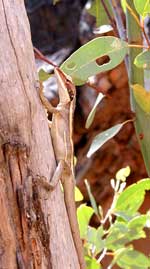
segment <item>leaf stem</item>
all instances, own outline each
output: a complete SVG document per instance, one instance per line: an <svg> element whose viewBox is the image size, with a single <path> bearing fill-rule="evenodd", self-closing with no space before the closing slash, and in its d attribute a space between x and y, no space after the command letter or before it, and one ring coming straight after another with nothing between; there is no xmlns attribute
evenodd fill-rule
<svg viewBox="0 0 150 269"><path fill-rule="evenodd" d="M129 11L134 18L137 23L141 29L143 33L145 39L147 43L149 48L150 48L150 42L148 37L145 31L143 23L142 26L140 20L138 17L135 13L134 11L127 2L126 0L126 6Z"/></svg>
<svg viewBox="0 0 150 269"><path fill-rule="evenodd" d="M120 36L118 35L118 31L115 23L113 18L110 13L104 0L101 0L101 2L104 8L110 22L111 26L112 26L116 37Z"/></svg>

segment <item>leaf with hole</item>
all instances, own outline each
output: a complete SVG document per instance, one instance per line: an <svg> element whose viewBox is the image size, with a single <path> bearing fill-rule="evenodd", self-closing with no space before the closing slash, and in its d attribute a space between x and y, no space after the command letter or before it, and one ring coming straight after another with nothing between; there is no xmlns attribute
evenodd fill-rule
<svg viewBox="0 0 150 269"><path fill-rule="evenodd" d="M150 50L147 50L137 55L134 61L134 64L139 68L144 68L142 69L149 70L150 68Z"/></svg>
<svg viewBox="0 0 150 269"><path fill-rule="evenodd" d="M72 77L73 81L76 85L81 85L85 83L88 79L89 77L108 70L112 69L116 66L120 64L123 60L125 56L128 51L128 46L126 42L119 39L119 38L109 36L107 37L100 37L96 38L82 46L76 51L62 64L61 68L64 72ZM106 63L100 64L100 58L103 58L105 55L107 59L108 59Z"/></svg>
<svg viewBox="0 0 150 269"><path fill-rule="evenodd" d="M102 99L106 96L101 93L99 93L96 100L94 105L86 121L85 127L88 129L91 125L94 119L96 111L96 109L98 105L102 100Z"/></svg>
<svg viewBox="0 0 150 269"><path fill-rule="evenodd" d="M103 143L105 143L117 134L121 129L124 124L125 123L120 123L122 124L118 124L105 131L100 133L101 134L96 135L92 142L92 143L89 150L87 154L87 157L90 158L92 154L93 154L99 149L101 149L99 148L105 144Z"/></svg>

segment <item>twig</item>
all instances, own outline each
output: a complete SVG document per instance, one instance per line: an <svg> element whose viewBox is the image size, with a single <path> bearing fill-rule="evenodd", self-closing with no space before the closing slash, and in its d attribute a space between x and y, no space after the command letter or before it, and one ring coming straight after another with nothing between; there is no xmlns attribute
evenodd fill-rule
<svg viewBox="0 0 150 269"><path fill-rule="evenodd" d="M118 31L115 23L107 7L107 5L106 5L104 0L101 0L101 2L104 8L110 22L110 23L114 30L116 36L118 37Z"/></svg>
<svg viewBox="0 0 150 269"><path fill-rule="evenodd" d="M126 1L126 6L129 11L134 18L137 23L141 29L141 31L142 31L146 41L147 41L148 46L150 49L150 42L144 28L145 27L141 25L140 21L135 13L132 9L128 4Z"/></svg>
<svg viewBox="0 0 150 269"><path fill-rule="evenodd" d="M66 81L67 83L68 80L67 75L58 67L60 66L58 66L54 63L51 61L40 52L37 48L33 47L35 54L35 56L36 58L41 60L51 65L55 68L58 69L61 74Z"/></svg>
<svg viewBox="0 0 150 269"><path fill-rule="evenodd" d="M121 39L126 41L127 39L126 34L126 30L123 23L122 17L119 10L120 7L121 9L120 2L121 1L110 0L110 4L112 5L114 15L117 27L119 34L119 35ZM125 62L127 73L128 71L128 56L126 56L125 58ZM119 4L119 8L118 7Z"/></svg>
<svg viewBox="0 0 150 269"><path fill-rule="evenodd" d="M36 58L41 60L51 65L56 68L57 67L58 69L58 66L51 61L42 54L37 48L33 47L35 54L35 56Z"/></svg>

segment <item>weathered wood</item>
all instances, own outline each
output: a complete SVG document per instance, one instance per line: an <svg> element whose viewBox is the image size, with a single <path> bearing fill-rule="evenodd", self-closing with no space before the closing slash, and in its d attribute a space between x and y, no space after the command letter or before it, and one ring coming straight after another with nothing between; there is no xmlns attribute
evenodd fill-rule
<svg viewBox="0 0 150 269"><path fill-rule="evenodd" d="M55 160L47 123L46 115L41 105L36 84L37 76L35 71L34 58L30 35L30 30L25 10L23 1L15 0L0 0L0 80L1 84L0 97L0 210L1 214L0 223L0 268L6 268L13 269L18 268L22 269L33 268L51 268L56 269L60 268L65 269L70 268L75 269L79 268L77 257L71 234L60 186L58 185L54 191L49 194L38 185L38 177L44 177L50 180L55 168Z"/></svg>

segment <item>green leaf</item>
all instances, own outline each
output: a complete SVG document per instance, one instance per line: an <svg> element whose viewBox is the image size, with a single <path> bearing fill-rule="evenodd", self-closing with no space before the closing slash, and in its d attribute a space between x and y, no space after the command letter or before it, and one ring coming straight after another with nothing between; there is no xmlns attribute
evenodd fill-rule
<svg viewBox="0 0 150 269"><path fill-rule="evenodd" d="M141 230L145 227L147 219L147 216L145 215L138 215L140 216L136 216L129 221L128 223L128 227L131 229L137 229L135 230L139 229L137 230L141 229Z"/></svg>
<svg viewBox="0 0 150 269"><path fill-rule="evenodd" d="M121 5L124 12L126 12L126 0L121 0Z"/></svg>
<svg viewBox="0 0 150 269"><path fill-rule="evenodd" d="M147 50L137 55L134 61L134 63L138 68L142 68L148 70L150 69L150 50Z"/></svg>
<svg viewBox="0 0 150 269"><path fill-rule="evenodd" d="M129 221L130 222L125 222L116 220L114 224L110 227L108 235L105 241L107 248L114 251L119 249L120 248L124 247L124 245L134 240L147 237L146 236L144 230L143 230L146 224L147 216L145 215L140 215L142 216L137 216Z"/></svg>
<svg viewBox="0 0 150 269"><path fill-rule="evenodd" d="M108 36L110 37L100 37L96 38L82 46L76 51L62 64L61 68L64 72L72 77L73 81L76 85L81 85L85 83L89 77L108 70L112 69L116 66L121 63L125 56L128 50L128 46L126 42L119 39L119 38ZM103 56L108 56L110 60L108 63L105 63L101 65L98 64L96 60Z"/></svg>
<svg viewBox="0 0 150 269"><path fill-rule="evenodd" d="M144 201L145 193L146 190L150 190L150 179L148 178L146 179L141 180L137 183L133 184L125 189L119 196L117 200L115 210L114 208L114 213L122 211L123 212L127 212L129 216L137 212L138 208L139 209L143 202Z"/></svg>
<svg viewBox="0 0 150 269"><path fill-rule="evenodd" d="M101 269L102 268L100 264L98 263L96 259L88 256L85 256L86 266L87 264L87 269Z"/></svg>
<svg viewBox="0 0 150 269"><path fill-rule="evenodd" d="M129 269L148 269L150 265L150 261L148 257L147 257L142 253L135 250L130 247L129 247L125 249L117 256L117 253L115 257L117 263L119 267Z"/></svg>
<svg viewBox="0 0 150 269"><path fill-rule="evenodd" d="M39 80L43 82L50 78L51 74L49 74L42 69L40 69L38 73L39 77Z"/></svg>
<svg viewBox="0 0 150 269"><path fill-rule="evenodd" d="M94 140L93 140L89 150L87 154L88 159L91 155L97 151L101 146L113 137L118 133L124 124L123 122L122 124L118 124L109 129L108 129L105 131L95 136Z"/></svg>
<svg viewBox="0 0 150 269"><path fill-rule="evenodd" d="M127 168L123 168L119 170L116 174L116 179L124 182L125 180L126 182L126 179L130 174L131 171L129 166L125 167Z"/></svg>
<svg viewBox="0 0 150 269"><path fill-rule="evenodd" d="M134 4L137 11L140 15L144 18L148 15L150 14L150 0L134 0Z"/></svg>
<svg viewBox="0 0 150 269"><path fill-rule="evenodd" d="M98 210L96 202L94 197L91 191L90 185L89 184L87 180L85 180L85 183L86 187L90 200L92 207L94 210L96 215L100 215L98 213Z"/></svg>
<svg viewBox="0 0 150 269"><path fill-rule="evenodd" d="M147 91L143 88L144 87L138 84L133 84L135 85L131 85L131 86L133 89L134 96L136 101L143 111L147 113L148 114L150 114L150 92Z"/></svg>
<svg viewBox="0 0 150 269"><path fill-rule="evenodd" d="M126 244L129 241L127 236L128 230L127 224L122 222L115 222L111 227L109 231L109 233L106 239L106 245L107 249L112 250L116 250L123 247L125 243Z"/></svg>
<svg viewBox="0 0 150 269"><path fill-rule="evenodd" d="M78 202L83 200L83 196L80 190L78 190L80 189L75 186L75 201Z"/></svg>
<svg viewBox="0 0 150 269"><path fill-rule="evenodd" d="M104 239L103 241L101 237L103 236L103 230L102 228L98 230L94 228L89 226L88 228L87 237L88 243L90 244L89 247L91 250L93 247L94 251L94 256L101 252L104 247Z"/></svg>
<svg viewBox="0 0 150 269"><path fill-rule="evenodd" d="M90 219L94 212L94 210L90 207L89 207L84 204L82 204L79 208L78 206L77 212L77 216L79 225L80 233L81 238L85 238L86 240L87 236L88 226Z"/></svg>
<svg viewBox="0 0 150 269"><path fill-rule="evenodd" d="M102 3L98 0L94 0L93 2L88 2L87 6L86 4L86 9L88 13L89 13L93 16L96 17L96 24L98 28L101 25L110 24L110 21L107 15ZM113 18L113 13L112 8L109 2L109 0L105 0L105 3L109 12L109 13Z"/></svg>
<svg viewBox="0 0 150 269"><path fill-rule="evenodd" d="M98 105L102 100L102 99L106 96L101 93L99 93L96 100L94 105L86 121L85 127L88 128L90 127L94 119L96 111L96 109Z"/></svg>

